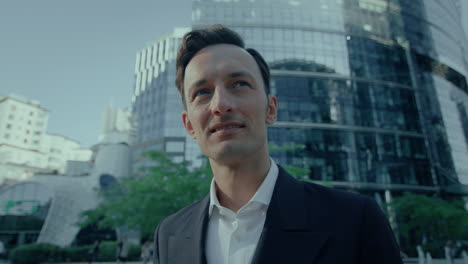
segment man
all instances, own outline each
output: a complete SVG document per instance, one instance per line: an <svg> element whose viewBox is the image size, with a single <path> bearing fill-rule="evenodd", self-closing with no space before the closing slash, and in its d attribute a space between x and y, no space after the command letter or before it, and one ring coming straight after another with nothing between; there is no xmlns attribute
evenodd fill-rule
<svg viewBox="0 0 468 264"><path fill-rule="evenodd" d="M130 245L128 240L127 239L126 235L122 235L117 244L116 252L117 258L117 263L125 263L125 261L127 261L129 251L129 247Z"/></svg>
<svg viewBox="0 0 468 264"><path fill-rule="evenodd" d="M162 221L156 229L155 238L155 263L207 263L212 264L235 263L303 263L364 264L401 263L398 247L386 219L374 201L366 197L320 186L315 184L297 181L273 161L268 155L267 126L275 122L277 114L277 99L269 93L269 71L267 65L259 53L252 49L245 49L243 41L236 32L216 24L210 28L189 32L184 36L177 57L177 75L176 84L181 94L185 109L182 115L182 121L189 135L198 142L201 150L208 158L214 175L209 195L203 199L183 209Z"/></svg>

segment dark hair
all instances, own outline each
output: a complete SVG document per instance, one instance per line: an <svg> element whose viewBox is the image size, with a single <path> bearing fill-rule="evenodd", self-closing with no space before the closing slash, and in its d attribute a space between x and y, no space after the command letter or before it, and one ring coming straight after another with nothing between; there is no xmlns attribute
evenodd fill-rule
<svg viewBox="0 0 468 264"><path fill-rule="evenodd" d="M243 39L234 31L219 24L203 29L193 30L185 34L182 39L182 42L177 54L176 65L176 85L182 97L182 101L185 107L186 105L184 94L184 88L183 84L186 67L194 56L202 49L208 46L219 44L229 44L234 45L246 50L255 60L261 72L266 94L270 94L269 80L270 82L270 73L268 65L257 50L250 48L246 48Z"/></svg>

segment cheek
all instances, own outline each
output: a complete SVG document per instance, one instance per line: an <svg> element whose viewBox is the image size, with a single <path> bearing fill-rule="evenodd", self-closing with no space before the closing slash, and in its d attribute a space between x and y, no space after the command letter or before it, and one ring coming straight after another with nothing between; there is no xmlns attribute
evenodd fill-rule
<svg viewBox="0 0 468 264"><path fill-rule="evenodd" d="M259 118L265 119L268 111L268 106L266 100L257 100L250 104L250 112L253 112Z"/></svg>
<svg viewBox="0 0 468 264"><path fill-rule="evenodd" d="M192 116L193 124L194 127L197 134L202 133L204 133L203 132L207 126L208 120L208 115L205 113L199 111L195 111Z"/></svg>

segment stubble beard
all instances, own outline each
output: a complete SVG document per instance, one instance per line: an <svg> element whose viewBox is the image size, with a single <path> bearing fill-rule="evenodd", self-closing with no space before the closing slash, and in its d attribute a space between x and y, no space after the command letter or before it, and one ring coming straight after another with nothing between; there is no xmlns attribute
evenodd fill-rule
<svg viewBox="0 0 468 264"><path fill-rule="evenodd" d="M206 153L207 156L214 161L220 164L233 165L242 163L249 159L254 159L259 153L264 144L253 139L245 141L237 142L235 140L231 140L234 142L229 142L219 148L214 150L210 153Z"/></svg>

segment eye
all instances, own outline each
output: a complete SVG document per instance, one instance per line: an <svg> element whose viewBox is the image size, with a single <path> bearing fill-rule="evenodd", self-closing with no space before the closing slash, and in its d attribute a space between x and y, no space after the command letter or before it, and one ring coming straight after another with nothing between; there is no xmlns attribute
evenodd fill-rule
<svg viewBox="0 0 468 264"><path fill-rule="evenodd" d="M211 93L210 90L206 89L201 89L197 91L196 91L193 96L195 99L195 97L207 94L210 94Z"/></svg>
<svg viewBox="0 0 468 264"><path fill-rule="evenodd" d="M242 87L245 86L250 86L250 84L248 82L244 81L237 81L233 83L233 87L236 88Z"/></svg>

